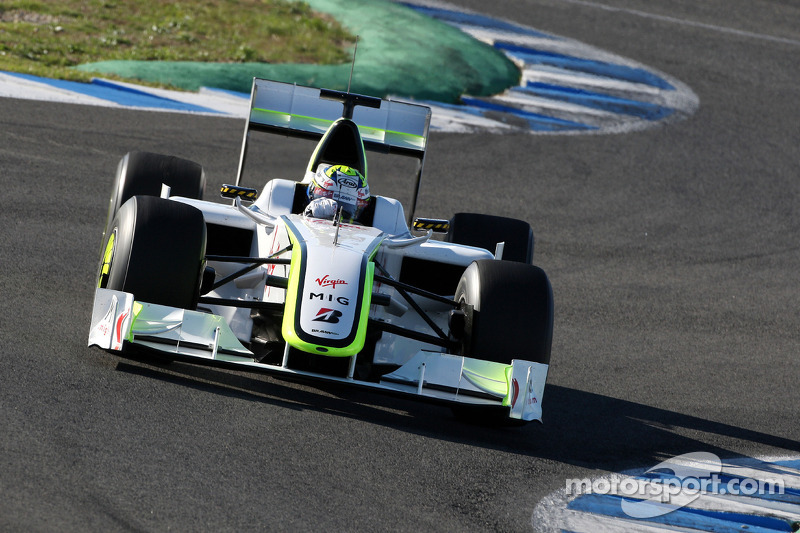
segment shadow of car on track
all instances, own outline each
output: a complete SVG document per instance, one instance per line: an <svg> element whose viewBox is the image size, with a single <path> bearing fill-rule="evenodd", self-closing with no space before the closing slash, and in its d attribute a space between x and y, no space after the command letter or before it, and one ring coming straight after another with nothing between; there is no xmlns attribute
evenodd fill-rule
<svg viewBox="0 0 800 533"><path fill-rule="evenodd" d="M165 366L152 365L149 361L126 360L116 363L117 371L140 375L205 392L261 403L272 408L313 411L375 424L418 435L526 456L552 460L593 469L619 470L656 462L664 457L703 450L724 457L741 456L726 446L730 439L796 452L800 450L800 443L789 439L624 400L555 385L548 385L544 424L531 424L521 427L487 427L456 420L448 408L351 388L343 385L327 384L323 387L313 384L178 362Z"/></svg>

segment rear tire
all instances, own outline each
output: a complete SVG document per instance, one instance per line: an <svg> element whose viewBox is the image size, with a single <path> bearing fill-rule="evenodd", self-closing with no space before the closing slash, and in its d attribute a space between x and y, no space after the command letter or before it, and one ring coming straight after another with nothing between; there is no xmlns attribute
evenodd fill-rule
<svg viewBox="0 0 800 533"><path fill-rule="evenodd" d="M544 271L537 266L516 262L489 260L480 260L472 263L465 271L456 289L455 300L460 303L465 313L465 324L462 338L462 355L475 358L508 364L515 358L549 365L552 340L554 310L551 284Z"/></svg>
<svg viewBox="0 0 800 533"><path fill-rule="evenodd" d="M206 237L206 228L202 212L191 206L173 201L150 196L135 196L126 202L119 210L111 225L111 229L104 243L98 278L98 287L112 289L132 293L137 301L195 310L198 301L201 277L204 269Z"/></svg>
<svg viewBox="0 0 800 533"><path fill-rule="evenodd" d="M531 264L533 259L534 245L534 235L529 223L521 220L492 215L469 213L456 213L450 223L450 228L444 240L449 242L483 248L494 254L498 242L505 242L502 260L519 262Z"/></svg>
<svg viewBox="0 0 800 533"><path fill-rule="evenodd" d="M163 183L171 187L171 196L180 196L195 199L202 199L206 182L204 171L201 165L190 160L154 153L133 151L126 154L119 162L110 197L108 214L104 237L109 233L111 223L122 205L134 196L160 196Z"/></svg>

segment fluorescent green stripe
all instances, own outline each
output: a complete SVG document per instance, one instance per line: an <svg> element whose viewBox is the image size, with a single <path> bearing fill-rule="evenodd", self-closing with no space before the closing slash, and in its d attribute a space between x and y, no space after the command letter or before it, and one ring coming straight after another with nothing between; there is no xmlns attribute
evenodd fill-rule
<svg viewBox="0 0 800 533"><path fill-rule="evenodd" d="M110 271L111 262L113 255L116 231L115 231L110 234L102 260L103 261L100 274L98 277L98 288L104 288L104 280L107 286L107 277Z"/></svg>
<svg viewBox="0 0 800 533"><path fill-rule="evenodd" d="M355 348L353 353L356 354L362 350L365 343L368 318L371 302L372 290L374 279L375 263L369 262L366 266L366 272L364 286L364 291L362 295L362 303L361 314L359 318L359 326L354 341L350 346Z"/></svg>
<svg viewBox="0 0 800 533"><path fill-rule="evenodd" d="M318 128L326 129L335 121L260 108L252 108L250 120L255 123L287 127L291 124L303 131L314 131ZM419 135L358 125L358 129L365 138L400 147L411 147L422 150L425 146L425 137ZM296 118L301 124L292 124Z"/></svg>
<svg viewBox="0 0 800 533"><path fill-rule="evenodd" d="M134 301L132 307L131 327L125 340L129 342L133 342L133 337L134 326L141 313L143 309L143 306L140 302Z"/></svg>
<svg viewBox="0 0 800 533"><path fill-rule="evenodd" d="M296 302L299 297L299 283L301 263L302 261L301 247L289 224L285 226L293 248L290 265L289 282L287 286L284 313L282 323L282 333L284 340L292 346L306 351L313 352L313 347L299 338L295 330L295 324Z"/></svg>
<svg viewBox="0 0 800 533"><path fill-rule="evenodd" d="M465 359L462 374L464 378L477 387L485 392L496 395L499 397L507 397L509 390L509 383L510 375L507 371L511 366L489 361L474 359Z"/></svg>

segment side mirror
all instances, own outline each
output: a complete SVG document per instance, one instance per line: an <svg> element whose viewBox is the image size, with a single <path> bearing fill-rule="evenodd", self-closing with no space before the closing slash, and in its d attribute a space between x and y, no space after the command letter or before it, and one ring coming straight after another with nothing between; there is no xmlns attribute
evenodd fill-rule
<svg viewBox="0 0 800 533"><path fill-rule="evenodd" d="M431 230L436 233L440 233L444 234L448 233L450 226L450 221L448 220L425 218L414 218L412 229L415 231L424 232Z"/></svg>
<svg viewBox="0 0 800 533"><path fill-rule="evenodd" d="M258 196L258 193L256 189L233 185L223 184L220 190L220 195L224 198L234 199L239 198L243 201L247 201L252 202L256 200Z"/></svg>

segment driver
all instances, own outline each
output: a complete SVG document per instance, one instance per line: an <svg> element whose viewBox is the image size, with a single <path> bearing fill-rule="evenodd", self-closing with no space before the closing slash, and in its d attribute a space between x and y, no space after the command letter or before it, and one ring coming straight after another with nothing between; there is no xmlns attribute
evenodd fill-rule
<svg viewBox="0 0 800 533"><path fill-rule="evenodd" d="M341 208L343 222L358 223L361 215L370 200L369 188L365 177L356 169L345 165L333 165L321 164L313 175L307 189L308 198L310 202L304 211L304 216L318 218L333 219L337 213Z"/></svg>

